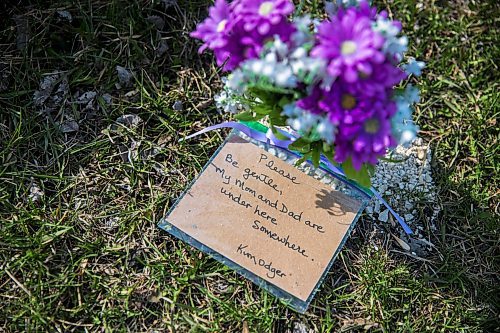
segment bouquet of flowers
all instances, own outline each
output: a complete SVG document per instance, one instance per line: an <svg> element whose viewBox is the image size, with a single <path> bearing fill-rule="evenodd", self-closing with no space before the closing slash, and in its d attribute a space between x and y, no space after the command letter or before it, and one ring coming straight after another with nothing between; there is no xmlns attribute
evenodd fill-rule
<svg viewBox="0 0 500 333"><path fill-rule="evenodd" d="M410 142L416 137L417 127L412 120L412 105L419 101L419 90L408 83L403 89L401 83L411 75L419 76L424 64L412 58L404 59L408 41L407 36L401 35L402 23L390 19L385 11L379 12L366 1L342 0L326 3L327 19L313 19L309 16L293 16L295 9L292 0L235 0L228 4L225 0L216 0L209 12L209 17L190 35L203 41L200 53L208 48L213 51L218 65L225 71L230 72L224 81L224 89L216 98L217 107L231 113L240 121L264 121L277 138L285 136L284 131L295 138L288 148L302 154L302 161L310 159L315 166L319 165L321 155L342 168L346 176L366 186L370 185L370 176L377 161L385 156L389 148Z"/></svg>

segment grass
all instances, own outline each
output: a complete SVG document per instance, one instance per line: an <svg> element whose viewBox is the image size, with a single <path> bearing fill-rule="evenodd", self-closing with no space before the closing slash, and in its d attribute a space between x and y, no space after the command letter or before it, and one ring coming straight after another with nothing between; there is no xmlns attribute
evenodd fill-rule
<svg viewBox="0 0 500 333"><path fill-rule="evenodd" d="M429 64L419 83L423 97L416 114L424 136L434 151L434 177L439 185L442 210L437 231L425 230L437 248L423 261L397 252L397 245L387 236L374 234L372 222L362 220L328 275L309 311L301 316L222 265L156 228L157 222L222 141L223 133L210 135L187 143L177 143L178 139L224 118L216 112L212 98L220 86L220 76L210 55L196 55L197 44L187 34L206 14L207 1L129 1L120 0L66 1L18 0L0 5L4 18L0 23L0 237L0 331L12 332L65 331L157 331L180 332L285 331L300 321L315 331L498 332L499 278L499 107L498 30L500 7L493 1L376 1L379 6L401 19L412 41L411 53ZM50 113L33 103L33 94L43 77L58 70L68 79L69 91ZM117 88L117 64L135 73L132 86ZM89 109L73 102L81 93L95 90L99 97ZM123 114L136 114L143 120L135 127L118 125L115 120ZM60 123L73 119L80 125L77 132L62 133ZM67 9L73 17L73 22L63 21L56 12ZM304 4L305 12L322 8L319 1ZM29 200L35 185L44 193L38 200ZM151 16L162 17L164 24L159 30ZM161 56L158 50L161 40L169 49ZM182 101L183 111L173 110L175 101ZM23 48L22 30L30 37ZM109 105L102 96L107 93L113 97Z"/></svg>

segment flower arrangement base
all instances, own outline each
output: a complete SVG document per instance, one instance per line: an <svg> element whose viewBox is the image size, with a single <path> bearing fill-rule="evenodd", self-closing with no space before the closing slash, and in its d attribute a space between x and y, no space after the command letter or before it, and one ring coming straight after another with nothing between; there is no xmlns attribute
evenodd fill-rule
<svg viewBox="0 0 500 333"><path fill-rule="evenodd" d="M305 312L339 252L342 248L360 215L370 200L370 196L354 184L331 172L322 165L316 168L306 162L296 165L300 157L290 151L253 139L234 129L225 141L161 221L158 226L183 241L208 254L274 295L298 312Z"/></svg>

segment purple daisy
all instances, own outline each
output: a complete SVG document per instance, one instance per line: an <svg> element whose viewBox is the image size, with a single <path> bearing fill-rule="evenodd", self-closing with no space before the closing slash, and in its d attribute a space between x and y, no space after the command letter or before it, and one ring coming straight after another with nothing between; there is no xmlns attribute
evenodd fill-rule
<svg viewBox="0 0 500 333"><path fill-rule="evenodd" d="M398 85L403 80L408 76L401 68L394 66L391 62L387 61L382 64L373 67L373 71L369 76L361 75L359 80L354 83L354 86L357 91L368 96L374 96L378 95L382 98L389 98L392 93L394 86Z"/></svg>
<svg viewBox="0 0 500 333"><path fill-rule="evenodd" d="M234 27L232 33L227 37L228 43L223 47L214 49L214 53L216 58L217 64L219 67L223 66L224 71L229 71L235 69L242 62L248 59L258 58L259 55L263 47L263 41L256 39L251 36L246 35L244 31L239 30Z"/></svg>
<svg viewBox="0 0 500 333"><path fill-rule="evenodd" d="M378 159L385 155L387 148L396 146L396 142L392 135L390 118L386 112L375 112L361 124L349 125L339 125L336 140L336 149L335 160L340 163L344 162L350 158L355 169L360 170L363 164L367 163L375 165ZM351 135L353 139L348 139ZM394 104L391 108L395 108Z"/></svg>
<svg viewBox="0 0 500 333"><path fill-rule="evenodd" d="M306 110L314 114L320 114L325 112L328 110L325 110L322 102L325 97L325 91L318 86L314 86L310 94L298 100L296 104L300 109Z"/></svg>
<svg viewBox="0 0 500 333"><path fill-rule="evenodd" d="M342 79L338 79L333 85L331 89L327 91L316 85L309 95L297 101L297 106L314 114L327 113L331 122L336 125L344 124L350 126L363 123L368 118L375 112L384 112L388 115L394 115L395 109L387 105L385 94L372 96L368 96L358 91L354 85L346 84Z"/></svg>
<svg viewBox="0 0 500 333"><path fill-rule="evenodd" d="M293 11L293 5L287 0L265 1L252 1L248 0L236 1L229 4L222 0L216 0L215 5L209 9L210 16L197 27L196 31L192 32L190 36L200 39L204 42L199 51L202 52L208 48L214 51L218 66L222 66L224 70L229 71L234 69L244 60L258 58L266 42L277 36L284 42L290 42L291 36L295 31L295 27L287 19L287 15ZM260 25L257 29L247 29L254 24Z"/></svg>
<svg viewBox="0 0 500 333"><path fill-rule="evenodd" d="M277 26L280 22L287 21L287 16L294 12L294 6L292 2L288 0L276 0L272 1L258 0L240 0L234 6L234 10L236 15L244 17L244 30L248 32L256 31L262 35L268 35L273 26Z"/></svg>
<svg viewBox="0 0 500 333"><path fill-rule="evenodd" d="M340 80L336 81L321 103L322 108L329 113L329 120L336 125L343 124L351 126L361 123L369 117L374 111L377 108L384 103L373 98L367 98L356 93L352 86L346 84ZM344 135L348 135L347 131Z"/></svg>
<svg viewBox="0 0 500 333"><path fill-rule="evenodd" d="M228 23L230 23L230 13L231 15L230 6L223 0L216 0L214 6L209 9L209 17L204 21L198 25L196 30L191 33L189 36L200 39L205 43L200 47L199 52L202 53L206 48L215 49L223 47L227 44L227 32L229 29Z"/></svg>
<svg viewBox="0 0 500 333"><path fill-rule="evenodd" d="M330 21L325 21L318 26L318 43L313 49L311 53L312 56L324 59L329 63L327 69L329 74L335 77L341 76L346 82L351 83L357 81L360 76L369 75L373 72L373 67L385 62L385 56L381 49L385 41L382 35L376 32L372 28L372 11L352 7L344 11L342 10Z"/></svg>

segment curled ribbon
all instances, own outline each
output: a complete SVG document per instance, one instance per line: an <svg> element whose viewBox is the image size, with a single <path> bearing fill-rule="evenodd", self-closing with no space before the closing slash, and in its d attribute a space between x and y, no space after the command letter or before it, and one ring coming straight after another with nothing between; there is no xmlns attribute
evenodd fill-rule
<svg viewBox="0 0 500 333"><path fill-rule="evenodd" d="M294 142L297 139L289 134L289 133L279 130L281 134L289 138L288 140L279 140L274 134L271 129L268 129L266 133L256 130L238 122L225 122L218 124L206 128L179 140L179 142L184 141L208 132L218 129L225 128L229 128L237 130L245 134L249 137L255 140L272 145L279 148L284 149L293 154L299 156L298 154L288 150L288 145ZM402 217L393 210L386 200L384 200L380 193L371 186L370 190L377 199L388 209L404 230L406 234L410 235L414 233L405 222ZM321 155L320 161L328 168L326 171L335 177L335 174L345 177L344 172L339 168L331 163L325 156ZM369 194L366 191L359 187L358 187L362 192L370 198L373 196Z"/></svg>

